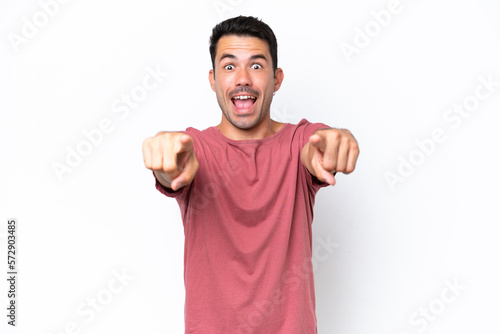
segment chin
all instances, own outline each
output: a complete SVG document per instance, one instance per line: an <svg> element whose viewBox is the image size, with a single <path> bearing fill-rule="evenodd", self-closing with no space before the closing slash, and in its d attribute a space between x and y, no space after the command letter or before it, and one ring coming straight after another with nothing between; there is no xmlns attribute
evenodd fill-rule
<svg viewBox="0 0 500 334"><path fill-rule="evenodd" d="M249 130L255 127L258 123L258 121L257 120L243 119L245 120L235 121L231 122L233 126L234 126L239 129L244 130Z"/></svg>
<svg viewBox="0 0 500 334"><path fill-rule="evenodd" d="M256 115L240 115L232 114L232 117L227 120L235 127L242 130L249 130L255 127L259 124L260 118Z"/></svg>

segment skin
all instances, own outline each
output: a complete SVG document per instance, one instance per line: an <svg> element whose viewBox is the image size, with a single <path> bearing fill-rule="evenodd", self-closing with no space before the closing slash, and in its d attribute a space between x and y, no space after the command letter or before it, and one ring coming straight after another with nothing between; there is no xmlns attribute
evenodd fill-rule
<svg viewBox="0 0 500 334"><path fill-rule="evenodd" d="M216 127L227 138L235 140L263 139L279 131L284 124L272 120L270 116L270 107L273 97L273 93L279 90L284 77L282 69L274 70L269 48L265 41L254 37L227 35L218 40L214 68L209 71L209 81L212 89L215 93L222 112L221 122ZM161 184L175 191L192 182L200 165L193 150L193 139L188 135L176 132L160 132L155 136L144 141L143 152L145 166L153 171ZM328 128L316 131L304 146L301 152L301 161L310 173L321 181L334 185L336 181L334 175L337 171L348 174L354 171L359 152L358 143L349 130ZM237 109L231 99L236 95L251 95L257 98L252 107L246 110Z"/></svg>

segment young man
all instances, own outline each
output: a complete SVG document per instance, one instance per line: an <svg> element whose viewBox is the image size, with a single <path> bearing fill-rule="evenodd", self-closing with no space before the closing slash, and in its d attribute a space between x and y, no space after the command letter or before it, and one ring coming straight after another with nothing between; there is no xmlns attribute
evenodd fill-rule
<svg viewBox="0 0 500 334"><path fill-rule="evenodd" d="M221 123L201 131L191 128L178 132L162 132L144 141L143 150L145 164L155 175L157 189L167 196L176 198L180 207L185 233L184 275L186 292L185 311L185 333L214 334L245 334L254 333L277 334L316 334L315 296L312 266L312 237L311 228L315 195L321 186L334 185L336 172L350 173L354 170L359 151L357 142L348 130L334 129L320 123L312 124L304 119L296 125L280 123L270 119L270 105L284 78L283 71L277 65L277 44L275 36L269 26L255 18L242 16L221 22L213 29L210 47L213 69L209 71L209 81L222 111Z"/></svg>

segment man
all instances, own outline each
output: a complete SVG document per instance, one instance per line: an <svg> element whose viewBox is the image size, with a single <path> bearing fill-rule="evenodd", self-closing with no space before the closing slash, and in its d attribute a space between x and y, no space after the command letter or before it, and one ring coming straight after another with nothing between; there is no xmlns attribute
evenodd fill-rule
<svg viewBox="0 0 500 334"><path fill-rule="evenodd" d="M209 80L222 112L221 123L202 131L191 128L178 132L162 132L144 141L143 150L145 164L155 175L157 189L167 196L176 198L181 210L185 234L184 278L186 291L185 312L185 333L218 334L222 333L235 334L262 333L271 334L316 334L315 297L312 267L312 238L311 227L315 193L322 187L335 184L335 172L351 173L354 169L359 152L357 141L348 130L332 129L322 123L312 124L304 119L296 125L280 123L270 119L270 106L275 92L279 90L284 77L283 71L277 65L277 44L275 36L269 26L255 18L242 16L221 22L212 31L210 50L213 68L209 73Z"/></svg>

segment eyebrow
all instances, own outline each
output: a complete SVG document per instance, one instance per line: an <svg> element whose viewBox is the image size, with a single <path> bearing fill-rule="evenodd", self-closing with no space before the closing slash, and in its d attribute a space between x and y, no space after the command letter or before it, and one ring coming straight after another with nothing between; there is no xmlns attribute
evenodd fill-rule
<svg viewBox="0 0 500 334"><path fill-rule="evenodd" d="M232 54L225 53L220 57L219 62L226 58L232 59L234 60L238 58L236 56ZM262 59L267 62L267 59L265 55L263 54L255 54L257 55L252 55L250 58L250 60Z"/></svg>

